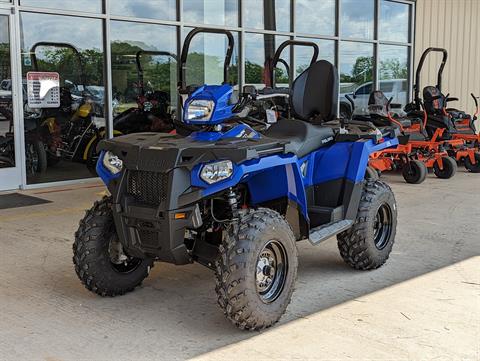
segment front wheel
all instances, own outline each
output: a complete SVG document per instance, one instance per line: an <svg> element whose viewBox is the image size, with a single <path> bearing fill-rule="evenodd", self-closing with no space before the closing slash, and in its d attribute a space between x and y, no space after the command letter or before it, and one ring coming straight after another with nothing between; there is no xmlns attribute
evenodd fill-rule
<svg viewBox="0 0 480 361"><path fill-rule="evenodd" d="M387 184L381 181L367 181L362 195L356 220L353 226L349 229L337 235L338 246L340 254L346 263L356 269L363 270L368 270L375 269L383 265L389 257L394 243L396 231L397 219L397 207L393 192Z"/></svg>
<svg viewBox="0 0 480 361"><path fill-rule="evenodd" d="M465 160L465 167L469 172L474 173L480 173L480 153L475 153L475 159L476 163L474 165L470 159L470 157L466 157Z"/></svg>
<svg viewBox="0 0 480 361"><path fill-rule="evenodd" d="M86 212L85 216L80 222L79 228L75 234L75 241L73 245L73 260L78 277L87 289L101 296L112 296L122 295L133 290L146 278L153 263L151 259L142 259L129 256L124 250L118 238L113 221L111 197L105 197L100 201L96 202L92 208Z"/></svg>
<svg viewBox="0 0 480 361"><path fill-rule="evenodd" d="M458 168L456 160L451 157L447 156L442 158L443 169L441 169L437 160L434 164L434 165L433 169L434 173L438 178L443 179L448 179L453 177L456 173Z"/></svg>
<svg viewBox="0 0 480 361"><path fill-rule="evenodd" d="M425 181L426 177L428 173L428 169L424 163L418 160L410 160L402 167L402 174L406 182L410 184L419 184Z"/></svg>
<svg viewBox="0 0 480 361"><path fill-rule="evenodd" d="M297 256L296 241L290 226L278 212L268 209L260 208L256 210L250 210L238 221L229 226L220 249L219 257L216 263L216 290L219 304L227 318L236 326L241 329L252 330L259 330L271 326L278 321L285 311L291 299L297 272Z"/></svg>

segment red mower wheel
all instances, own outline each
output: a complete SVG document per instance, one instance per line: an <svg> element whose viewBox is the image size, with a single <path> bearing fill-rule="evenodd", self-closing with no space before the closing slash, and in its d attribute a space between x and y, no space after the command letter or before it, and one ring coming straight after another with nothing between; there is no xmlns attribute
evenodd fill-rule
<svg viewBox="0 0 480 361"><path fill-rule="evenodd" d="M467 170L472 173L480 173L480 153L475 153L475 158L476 162L474 165L471 161L469 157L466 157L464 163Z"/></svg>
<svg viewBox="0 0 480 361"><path fill-rule="evenodd" d="M452 177L456 174L458 168L456 160L451 157L442 157L443 169L440 169L438 162L435 162L433 167L434 173L438 178L443 179L448 179Z"/></svg>
<svg viewBox="0 0 480 361"><path fill-rule="evenodd" d="M426 178L428 171L426 165L422 162L418 160L411 160L403 166L402 170L402 174L406 182L412 184L419 184L423 182Z"/></svg>

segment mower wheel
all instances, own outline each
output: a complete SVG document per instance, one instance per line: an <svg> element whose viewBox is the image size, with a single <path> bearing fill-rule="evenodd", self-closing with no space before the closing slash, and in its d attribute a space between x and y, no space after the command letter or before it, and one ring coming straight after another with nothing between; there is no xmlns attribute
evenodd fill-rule
<svg viewBox="0 0 480 361"><path fill-rule="evenodd" d="M260 330L271 326L277 322L284 313L291 299L296 278L298 262L297 257L296 240L290 226L280 214L273 210L264 208L250 209L239 220L234 222L229 226L219 251L219 256L215 264L216 290L219 305L228 319L238 328L246 330Z"/></svg>
<svg viewBox="0 0 480 361"><path fill-rule="evenodd" d="M368 166L366 170L365 179L370 180L378 180L380 177L379 173L376 169L371 166Z"/></svg>
<svg viewBox="0 0 480 361"><path fill-rule="evenodd" d="M438 162L435 162L433 168L434 173L438 178L443 179L448 179L453 177L456 173L458 168L456 160L451 157L447 156L449 157L442 157L443 169L440 169Z"/></svg>
<svg viewBox="0 0 480 361"><path fill-rule="evenodd" d="M403 166L402 170L402 174L406 182L412 184L420 184L425 180L428 173L428 169L424 163L418 160L411 160Z"/></svg>
<svg viewBox="0 0 480 361"><path fill-rule="evenodd" d="M394 243L396 231L397 219L397 207L393 192L387 184L381 181L368 181L365 187L362 195L356 220L353 226L349 229L337 235L338 247L343 260L353 268L361 270L368 270L375 269L383 265L389 257Z"/></svg>
<svg viewBox="0 0 480 361"><path fill-rule="evenodd" d="M97 201L91 209L87 211L85 216L80 222L79 228L75 234L75 241L73 245L73 260L78 277L87 289L99 295L111 297L124 294L131 291L140 284L148 275L153 263L151 259L143 259L131 257L125 253L116 233L112 213L112 197L104 197L101 201Z"/></svg>
<svg viewBox="0 0 480 361"><path fill-rule="evenodd" d="M466 157L465 160L465 167L469 172L476 173L480 173L480 153L475 153L475 158L476 162L474 165L471 161L469 157Z"/></svg>

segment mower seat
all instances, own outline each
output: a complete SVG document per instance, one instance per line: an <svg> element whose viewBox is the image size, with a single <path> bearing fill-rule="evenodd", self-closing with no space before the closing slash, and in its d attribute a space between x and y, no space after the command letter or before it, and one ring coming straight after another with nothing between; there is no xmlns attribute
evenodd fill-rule
<svg viewBox="0 0 480 361"><path fill-rule="evenodd" d="M388 105L389 101L386 97L382 91L373 91L369 97L368 106L370 118L369 119L375 126L380 127L391 126L395 126L389 118L389 112ZM397 117L396 118L392 116L403 128L407 128L412 126L412 122L409 118Z"/></svg>
<svg viewBox="0 0 480 361"><path fill-rule="evenodd" d="M290 100L291 109L295 119L283 119L272 126L265 132L265 136L275 139L290 141L290 150L300 158L315 150L334 141L335 134L332 128L322 126L322 123L330 121L336 118L336 113L338 101L338 75L335 66L325 60L321 60L314 63L295 79L292 85Z"/></svg>

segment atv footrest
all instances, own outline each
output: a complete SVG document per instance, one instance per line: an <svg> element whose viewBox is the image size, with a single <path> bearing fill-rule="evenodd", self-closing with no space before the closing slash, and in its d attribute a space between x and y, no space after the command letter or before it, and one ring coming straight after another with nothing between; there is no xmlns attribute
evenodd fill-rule
<svg viewBox="0 0 480 361"><path fill-rule="evenodd" d="M352 220L343 220L320 226L312 229L309 236L309 240L311 244L316 245L339 233L348 229L353 225L354 221Z"/></svg>

